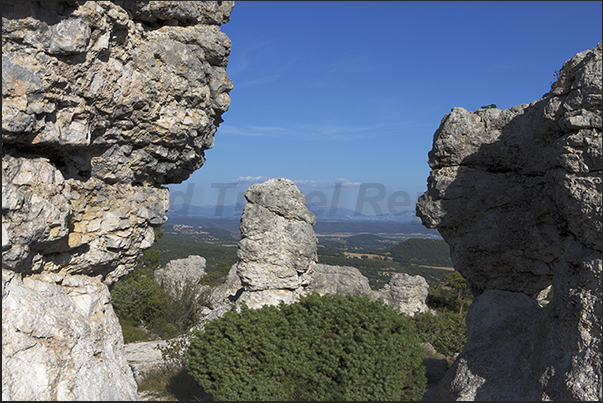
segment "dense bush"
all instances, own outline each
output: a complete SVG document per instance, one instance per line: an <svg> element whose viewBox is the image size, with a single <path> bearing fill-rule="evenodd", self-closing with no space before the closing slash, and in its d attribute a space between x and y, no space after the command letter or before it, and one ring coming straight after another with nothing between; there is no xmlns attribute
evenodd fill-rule
<svg viewBox="0 0 603 403"><path fill-rule="evenodd" d="M440 353L451 357L460 352L466 343L467 339L467 332L465 324L465 316L467 315L448 311L439 312L435 315L431 313L423 313L415 314L413 318L418 338L422 342L429 343Z"/></svg>
<svg viewBox="0 0 603 403"><path fill-rule="evenodd" d="M161 287L154 281L153 272L137 266L132 272L125 276L116 283L111 291L112 304L116 313L119 318L129 319L141 323L149 324L160 315L164 304Z"/></svg>
<svg viewBox="0 0 603 403"><path fill-rule="evenodd" d="M426 379L419 346L411 319L379 301L372 301L366 296L342 296L335 294L321 296L312 294L291 305L268 306L255 310L242 307L240 314L231 312L206 324L204 331L195 333L186 355L189 372L215 400L421 400L425 388Z"/></svg>

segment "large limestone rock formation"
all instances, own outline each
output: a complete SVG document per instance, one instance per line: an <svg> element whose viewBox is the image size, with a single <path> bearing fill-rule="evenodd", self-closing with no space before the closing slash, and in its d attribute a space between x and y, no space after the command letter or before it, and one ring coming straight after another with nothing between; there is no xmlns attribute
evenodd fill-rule
<svg viewBox="0 0 603 403"><path fill-rule="evenodd" d="M52 2L5 1L2 5L2 231L3 300L2 309L2 400L119 400L136 398L136 386L123 357L123 344L118 323L110 304L107 286L131 270L142 249L150 247L154 239L153 228L164 223L169 200L164 184L182 182L205 162L204 151L212 147L214 135L224 113L229 107L232 84L225 73L231 43L218 26L228 21L233 2L152 2L122 1Z"/></svg>
<svg viewBox="0 0 603 403"><path fill-rule="evenodd" d="M382 298L384 302L409 315L428 310L426 303L428 284L423 277L396 273L382 289L377 291L371 290L368 280L357 268L317 264L317 239L312 227L316 218L307 208L304 196L291 180L273 179L251 186L244 195L249 202L244 208L240 225L242 236L238 250L239 262L232 267L227 284L213 293L212 300L215 307L225 304L245 302L250 308L259 308L264 305L276 305L281 302L290 303L297 301L301 296L315 292L321 295L333 293L369 295L373 299ZM236 271L239 282L233 275Z"/></svg>
<svg viewBox="0 0 603 403"><path fill-rule="evenodd" d="M498 400L602 400L602 378L601 367L602 183L602 46L600 42L595 49L581 52L565 63L559 79L542 99L505 110L484 108L473 113L457 107L444 117L435 135L429 162L432 169L428 182L428 190L419 200L416 211L426 226L438 229L450 246L454 266L468 281L477 297L468 312L467 321L469 335L467 344L441 384L437 397L441 399ZM553 298L544 308L537 303L538 294L552 284Z"/></svg>
<svg viewBox="0 0 603 403"><path fill-rule="evenodd" d="M249 307L255 308L268 303L277 305L279 301L292 302L295 298L295 290L302 286L307 278L312 272L317 260L317 240L312 227L315 222L315 216L307 208L304 196L292 181L280 178L253 185L244 193L248 203L244 208L240 223L241 237L237 253L239 260L236 266L244 291L238 300L246 302Z"/></svg>
<svg viewBox="0 0 603 403"><path fill-rule="evenodd" d="M389 281L379 290L371 290L368 280L357 268L345 266L335 266L318 263L304 285L296 292L300 295L306 295L315 292L321 295L336 293L342 295L354 294L363 295L369 295L373 300L382 299L384 303L393 307L401 312L412 316L416 313L429 312L426 302L429 285L421 275L411 276L405 273L393 273Z"/></svg>

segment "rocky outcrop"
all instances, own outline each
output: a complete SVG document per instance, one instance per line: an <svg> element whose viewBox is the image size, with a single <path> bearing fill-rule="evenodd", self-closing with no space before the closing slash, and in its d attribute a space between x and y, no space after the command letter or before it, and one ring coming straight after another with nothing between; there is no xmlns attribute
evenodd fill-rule
<svg viewBox="0 0 603 403"><path fill-rule="evenodd" d="M136 391L131 372L124 363L119 325L109 304L107 286L130 271L142 250L151 246L154 239L153 228L165 222L169 196L162 184L182 182L205 162L204 150L212 147L214 135L230 102L228 94L233 85L225 73L231 43L218 26L228 20L233 2L140 2L136 1L38 2L4 1L2 7L2 254L3 282L3 400L54 399L117 400L134 398ZM37 322L34 331L23 324Z"/></svg>
<svg viewBox="0 0 603 403"><path fill-rule="evenodd" d="M371 290L368 280L357 268L344 266L332 266L318 263L304 285L297 291L298 295L306 295L315 292L321 295L336 293L342 295L354 294L361 295L369 295L373 300L382 299L384 303L393 307L401 312L412 316L416 313L426 312L430 311L426 304L429 285L422 276L411 276L405 273L394 273L386 284L380 290Z"/></svg>
<svg viewBox="0 0 603 403"><path fill-rule="evenodd" d="M312 227L316 217L307 209L304 196L291 180L273 179L251 186L245 194L249 203L244 208L240 225L242 236L238 251L239 262L234 265L226 285L215 291L212 297L213 305L228 304L233 302L237 305L244 302L251 308L259 308L265 305L276 305L281 302L290 303L297 301L300 297L315 292L321 295L333 293L369 295L373 299L383 298L384 302L409 315L428 310L426 303L428 285L424 278L398 273L393 275L389 282L379 291L371 290L368 280L357 268L317 264L317 239ZM238 283L232 275L235 270L239 278Z"/></svg>
<svg viewBox="0 0 603 403"><path fill-rule="evenodd" d="M317 240L312 227L315 222L315 217L307 208L304 196L292 181L280 178L253 185L244 193L248 203L244 207L240 225L241 234L237 254L239 259L236 269L244 291L238 299L239 303L244 300L250 308L255 308L268 303L277 305L279 301L292 302L295 298L295 290L302 286L307 278L312 272L317 259Z"/></svg>
<svg viewBox="0 0 603 403"><path fill-rule="evenodd" d="M314 269L312 276L308 280L302 291L303 294L309 294L315 292L321 295L337 293L341 295L355 294L366 295L370 294L371 290L368 279L356 268L347 266L337 266L321 264L317 264Z"/></svg>
<svg viewBox="0 0 603 403"><path fill-rule="evenodd" d="M504 400L602 400L601 343L602 208L601 204L602 136L602 46L600 42L594 50L581 52L565 63L552 90L537 101L505 110L482 109L472 113L461 108L453 108L436 131L429 161L432 170L428 180L428 190L417 202L417 213L427 227L438 229L451 248L451 256L455 267L469 283L476 298L468 311L467 322L469 336L467 344L441 384L437 397L441 399ZM553 298L544 308L537 303L540 293L552 284Z"/></svg>
<svg viewBox="0 0 603 403"><path fill-rule="evenodd" d="M173 296L177 296L187 291L196 291L197 295L201 293L206 286L201 285L201 280L205 273L206 259L200 256L190 254L187 258L171 260L165 267L155 270L154 275L155 281L165 290Z"/></svg>
<svg viewBox="0 0 603 403"><path fill-rule="evenodd" d="M235 263L229 271L224 283L214 288L209 295L209 304L211 309L215 309L225 304L229 304L236 299L237 294L242 288L241 281L237 273L237 266Z"/></svg>
<svg viewBox="0 0 603 403"><path fill-rule="evenodd" d="M137 383L142 382L145 376L154 370L159 369L165 366L165 362L162 355L160 348L166 348L169 344L164 340L154 340L154 341L130 343L124 346L124 353L128 363L134 375L134 377Z"/></svg>
<svg viewBox="0 0 603 403"><path fill-rule="evenodd" d="M123 338L118 320L112 309L109 291L101 281L101 276L93 277L82 275L65 276L49 273L24 276L9 270L3 270L2 307L2 400L136 400L136 385L123 353Z"/></svg>
<svg viewBox="0 0 603 403"><path fill-rule="evenodd" d="M393 307L399 311L408 315L412 316L416 313L428 312L429 309L426 303L429 285L423 277L418 275L412 276L405 273L394 273L386 284L380 289L376 291L372 291L371 295L375 299L379 298L383 299L384 303Z"/></svg>

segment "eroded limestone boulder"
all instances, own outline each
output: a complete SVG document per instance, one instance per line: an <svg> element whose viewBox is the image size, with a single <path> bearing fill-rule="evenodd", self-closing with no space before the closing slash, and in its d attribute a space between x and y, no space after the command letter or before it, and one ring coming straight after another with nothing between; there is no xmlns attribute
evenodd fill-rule
<svg viewBox="0 0 603 403"><path fill-rule="evenodd" d="M356 268L347 266L338 266L322 264L317 264L314 269L312 276L308 280L302 291L303 294L309 294L315 292L321 295L337 293L341 295L355 294L366 295L370 294L371 290L368 279Z"/></svg>
<svg viewBox="0 0 603 403"><path fill-rule="evenodd" d="M409 315L428 310L426 303L428 285L423 277L396 273L382 289L377 291L371 290L368 279L357 268L317 264L317 239L312 227L316 217L307 209L304 196L291 180L283 179L271 179L263 183L251 186L245 194L249 203L244 208L240 225L242 236L238 249L239 262L234 265L226 285L215 290L212 296L213 306L245 302L250 308L259 308L265 305L277 305L281 302L290 303L298 301L300 297L315 292L321 295L336 293L343 295L353 294L370 295L372 299L382 298L384 302ZM230 277L235 270L240 282Z"/></svg>
<svg viewBox="0 0 603 403"><path fill-rule="evenodd" d="M171 260L165 267L155 270L154 275L155 281L164 289L172 295L176 296L185 292L196 292L197 296L206 286L201 286L201 280L205 273L206 259L200 256L190 254L187 258Z"/></svg>
<svg viewBox="0 0 603 403"><path fill-rule="evenodd" d="M473 113L457 107L444 117L435 135L429 161L432 170L428 179L428 190L417 202L417 214L428 228L437 228L449 245L454 266L468 281L476 298L467 314L468 343L440 387L437 397L447 400L602 400L601 350L602 200L602 42L594 49L579 53L564 64L560 78L540 100L506 109L481 109ZM551 284L554 297L544 308L536 302Z"/></svg>
<svg viewBox="0 0 603 403"><path fill-rule="evenodd" d="M204 150L212 147L215 133L230 102L232 83L225 73L231 44L219 25L228 21L234 2L147 2L131 1L43 2L3 1L2 8L2 252L3 291L3 400L54 399L79 400L126 400L136 398L136 386L123 356L120 327L109 303L107 286L131 271L142 250L151 246L154 240L154 228L164 223L169 205L168 190L160 185L183 182L205 162ZM98 301L93 314L79 314L76 308L85 300ZM22 324L42 319L43 329L32 333L20 332ZM76 298L71 281L88 277L95 285L78 286Z"/></svg>
<svg viewBox="0 0 603 403"><path fill-rule="evenodd" d="M426 303L429 285L423 277L418 275L412 276L405 273L394 273L389 280L381 289L371 292L372 298L382 298L385 304L389 305L406 314L412 316L416 313L428 312L429 309Z"/></svg>
<svg viewBox="0 0 603 403"><path fill-rule="evenodd" d="M228 304L236 300L237 294L242 288L241 281L237 273L237 266L235 263L229 271L224 283L215 287L211 292L209 296L209 304L211 309L215 309L223 305Z"/></svg>
<svg viewBox="0 0 603 403"><path fill-rule="evenodd" d="M240 228L242 237L239 242L237 254L239 259L236 269L244 290L243 294L239 297L239 301L244 301L251 307L258 307L259 301L278 305L278 301L292 302L295 298L295 292L312 272L317 260L317 240L312 227L315 222L315 216L307 209L304 196L292 181L280 178L253 185L244 193L249 203L245 205L241 219Z"/></svg>

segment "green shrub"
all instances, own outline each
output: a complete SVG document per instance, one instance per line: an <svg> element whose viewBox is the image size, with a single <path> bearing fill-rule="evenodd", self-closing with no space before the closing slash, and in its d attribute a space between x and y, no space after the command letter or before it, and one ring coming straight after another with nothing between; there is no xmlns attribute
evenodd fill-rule
<svg viewBox="0 0 603 403"><path fill-rule="evenodd" d="M112 305L118 317L122 323L122 332L126 343L146 340L144 333L138 332L126 323L131 322L144 325L153 333L164 339L171 338L184 333L198 322L200 309L208 304L208 291L200 294L197 287L192 284L186 284L179 294L174 297L160 287L154 278L154 270L159 267L160 253L153 250L146 250L139 259L134 270L115 283L111 290Z"/></svg>
<svg viewBox="0 0 603 403"><path fill-rule="evenodd" d="M155 281L152 273L140 267L136 267L132 272L125 276L113 286L111 293L112 303L116 313L119 318L128 319L141 323L149 324L160 315L164 304L160 287Z"/></svg>
<svg viewBox="0 0 603 403"><path fill-rule="evenodd" d="M204 331L195 332L186 354L188 371L204 390L212 394L215 400L419 400L425 391L426 378L421 356L421 349L416 338L412 320L380 301L372 301L366 296L351 295L345 297L335 294L322 296L312 294L291 305L268 306L255 310L243 306L240 313L230 312L206 324Z"/></svg>
<svg viewBox="0 0 603 403"><path fill-rule="evenodd" d="M429 307L440 312L452 311L454 312L463 313L473 300L473 295L466 289L462 289L446 288L439 284L429 287L427 300L426 302Z"/></svg>
<svg viewBox="0 0 603 403"><path fill-rule="evenodd" d="M207 271L201 280L201 284L215 287L220 285L224 283L229 272L231 267L227 263L223 262L219 262L215 271Z"/></svg>
<svg viewBox="0 0 603 403"><path fill-rule="evenodd" d="M554 75L555 81L551 83L551 89L567 87L569 85L571 76L572 70L574 66L572 61L568 61L562 66L561 70L555 70Z"/></svg>
<svg viewBox="0 0 603 403"><path fill-rule="evenodd" d="M421 342L429 343L440 353L450 357L454 356L456 353L460 353L467 340L467 332L465 324L465 319L466 315L448 311L443 311L435 315L431 313L423 313L415 314L413 319L418 337Z"/></svg>
<svg viewBox="0 0 603 403"><path fill-rule="evenodd" d="M152 330L163 339L173 338L184 333L199 322L200 310L204 306L208 306L208 299L210 291L207 289L200 293L197 287L188 281L179 293L174 296L162 290L162 308L161 312L150 324Z"/></svg>
<svg viewBox="0 0 603 403"><path fill-rule="evenodd" d="M158 367L146 372L138 385L138 392L146 392L147 396L156 398L152 400L193 401L206 400L207 395L193 378L182 368L178 369L169 367Z"/></svg>

